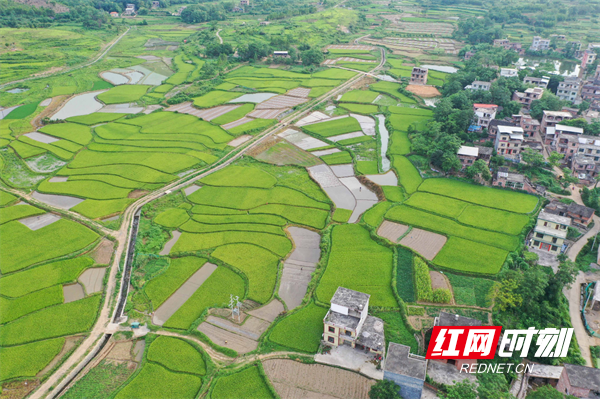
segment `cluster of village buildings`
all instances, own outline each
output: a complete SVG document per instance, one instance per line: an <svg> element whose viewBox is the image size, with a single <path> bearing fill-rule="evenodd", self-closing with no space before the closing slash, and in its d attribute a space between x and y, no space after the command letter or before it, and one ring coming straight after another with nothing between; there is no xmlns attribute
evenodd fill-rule
<svg viewBox="0 0 600 399"><path fill-rule="evenodd" d="M322 345L337 348L341 346L348 346L358 351L372 354L383 361L383 379L395 382L403 399L420 399L425 388L436 391L438 384L446 384L452 381L475 380L474 376L464 370L477 370L477 359L452 359L428 360L424 357L410 353L410 346L391 342L385 347L384 321L369 314L369 303L370 295L339 286L330 302L330 308L323 320L324 324L324 332L322 336ZM524 368L525 372L515 383L517 390L526 389L534 389L543 385L551 385L560 392L580 398L595 398L600 389L600 369L569 364L561 366L551 366L528 362L530 367ZM552 225L545 226L538 222L538 226L543 226L547 229L554 229L554 225L560 226L559 230L564 229L574 220L578 220L582 223L588 223L591 216L582 220L578 209L564 208L557 204L547 206L540 216L541 220L547 219ZM434 321L433 326L446 327L475 327L483 325L481 320L441 311Z"/></svg>

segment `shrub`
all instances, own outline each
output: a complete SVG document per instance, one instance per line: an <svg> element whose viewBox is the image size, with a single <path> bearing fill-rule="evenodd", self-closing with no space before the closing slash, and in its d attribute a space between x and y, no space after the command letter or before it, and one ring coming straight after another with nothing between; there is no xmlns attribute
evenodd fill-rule
<svg viewBox="0 0 600 399"><path fill-rule="evenodd" d="M451 296L450 290L446 289L439 288L434 290L433 291L432 298L432 302L437 303L451 303L452 299L452 294Z"/></svg>
<svg viewBox="0 0 600 399"><path fill-rule="evenodd" d="M433 293L429 271L429 268L425 262L420 258L414 255L413 259L413 263L416 286L417 298L418 301L432 302L433 297Z"/></svg>

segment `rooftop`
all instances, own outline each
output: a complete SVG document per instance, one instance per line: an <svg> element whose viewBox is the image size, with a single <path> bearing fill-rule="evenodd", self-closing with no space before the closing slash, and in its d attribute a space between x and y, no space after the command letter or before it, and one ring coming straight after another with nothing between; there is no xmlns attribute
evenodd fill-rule
<svg viewBox="0 0 600 399"><path fill-rule="evenodd" d="M587 218L591 217L594 213L596 211L592 208L588 207L576 203L572 203L567 207L567 211L574 214L583 216L583 217Z"/></svg>
<svg viewBox="0 0 600 399"><path fill-rule="evenodd" d="M478 104L473 104L473 107L476 108L483 108L487 109L492 108L498 108L498 105L492 104L482 104L476 103Z"/></svg>
<svg viewBox="0 0 600 399"><path fill-rule="evenodd" d="M482 322L479 320L454 314L448 313L441 311L439 316L436 321L437 321L436 326L481 326Z"/></svg>
<svg viewBox="0 0 600 399"><path fill-rule="evenodd" d="M600 391L600 369L595 368L576 365L568 364L564 364L571 386L575 387L584 388L596 391Z"/></svg>
<svg viewBox="0 0 600 399"><path fill-rule="evenodd" d="M525 179L523 175L518 173L508 173L507 180L511 182L515 182L524 183Z"/></svg>
<svg viewBox="0 0 600 399"><path fill-rule="evenodd" d="M534 363L531 372L528 373L530 377L537 378L542 378L559 379L562 373L564 367L560 366L553 366Z"/></svg>
<svg viewBox="0 0 600 399"><path fill-rule="evenodd" d="M546 213L543 209L538 215L538 219L555 223L570 225L570 218L563 216L561 216L547 212Z"/></svg>
<svg viewBox="0 0 600 399"><path fill-rule="evenodd" d="M384 324L382 320L378 318L373 316L367 315L360 332L358 342L370 348L379 350L383 350L385 345Z"/></svg>
<svg viewBox="0 0 600 399"><path fill-rule="evenodd" d="M516 127L517 126L515 123L503 120L497 119L491 120L488 127L497 126L512 126Z"/></svg>
<svg viewBox="0 0 600 399"><path fill-rule="evenodd" d="M479 149L477 147L461 146L458 151L458 155L469 156L477 157L479 153Z"/></svg>
<svg viewBox="0 0 600 399"><path fill-rule="evenodd" d="M384 373L387 372L416 378L421 380L425 380L427 364L427 360L423 357L411 355L409 346L399 344L390 342L388 348L384 369Z"/></svg>
<svg viewBox="0 0 600 399"><path fill-rule="evenodd" d="M557 131L568 132L576 134L583 134L584 130L583 128L576 127L558 124L555 127Z"/></svg>
<svg viewBox="0 0 600 399"><path fill-rule="evenodd" d="M552 111L544 110L543 113L544 115L551 116L555 116L570 117L568 118L572 117L572 114L568 112L562 111Z"/></svg>
<svg viewBox="0 0 600 399"><path fill-rule="evenodd" d="M327 314L324 319L324 322L347 330L351 330L356 331L360 321L358 317L351 316L329 310Z"/></svg>
<svg viewBox="0 0 600 399"><path fill-rule="evenodd" d="M493 152L493 148L491 147L480 146L476 146L476 147L481 155L491 155Z"/></svg>
<svg viewBox="0 0 600 399"><path fill-rule="evenodd" d="M511 136L514 134L520 134L521 136L524 134L524 130L521 127L515 126L498 125L498 132L501 133L507 133L511 134Z"/></svg>
<svg viewBox="0 0 600 399"><path fill-rule="evenodd" d="M349 289L342 287L338 287L330 302L330 303L348 308L355 311L360 312L367 306L369 301L370 295Z"/></svg>

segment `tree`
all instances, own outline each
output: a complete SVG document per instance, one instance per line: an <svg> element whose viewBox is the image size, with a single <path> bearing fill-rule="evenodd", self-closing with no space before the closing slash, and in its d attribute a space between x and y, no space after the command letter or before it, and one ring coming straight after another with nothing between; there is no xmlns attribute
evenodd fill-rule
<svg viewBox="0 0 600 399"><path fill-rule="evenodd" d="M531 149L532 148L528 148L521 153L522 160L527 164L527 169L537 169L541 167L545 164L545 160L542 154Z"/></svg>
<svg viewBox="0 0 600 399"><path fill-rule="evenodd" d="M387 380L381 380L374 384L371 388L369 392L369 399L403 399L399 393L399 388L393 381Z"/></svg>
<svg viewBox="0 0 600 399"><path fill-rule="evenodd" d="M553 166L557 166L559 165L559 161L564 158L564 154L561 154L555 151L552 151L549 156L548 158L548 162Z"/></svg>
<svg viewBox="0 0 600 399"><path fill-rule="evenodd" d="M575 398L574 396L570 395L565 396L564 394L560 392L555 388L549 385L544 385L531 392L527 395L526 399L565 399Z"/></svg>
<svg viewBox="0 0 600 399"><path fill-rule="evenodd" d="M476 399L477 397L476 384L471 382L468 380L464 380L464 381L457 383L454 385L449 386L446 394L443 393L439 396L444 399Z"/></svg>
<svg viewBox="0 0 600 399"><path fill-rule="evenodd" d="M302 52L301 55L302 64L305 66L315 65L319 65L324 59L323 53L320 50L316 49L310 49L312 50L307 50Z"/></svg>
<svg viewBox="0 0 600 399"><path fill-rule="evenodd" d="M560 100L557 96L548 91L544 91L544 92L540 100L534 100L531 105L530 110L530 115L534 118L539 120L542 118L544 110L559 111L562 107L565 102Z"/></svg>
<svg viewBox="0 0 600 399"><path fill-rule="evenodd" d="M515 308L520 306L523 299L516 291L519 285L517 279L507 279L495 285L495 305L500 311L504 311L510 308Z"/></svg>

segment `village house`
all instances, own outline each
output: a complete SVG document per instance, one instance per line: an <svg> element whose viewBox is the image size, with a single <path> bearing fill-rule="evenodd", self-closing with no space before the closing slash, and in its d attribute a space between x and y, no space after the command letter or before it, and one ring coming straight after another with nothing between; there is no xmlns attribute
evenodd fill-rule
<svg viewBox="0 0 600 399"><path fill-rule="evenodd" d="M510 172L508 167L500 167L493 177L492 185L498 187L503 187L511 189L523 190L532 193L536 193L536 191L531 185L524 175L518 173L514 173Z"/></svg>
<svg viewBox="0 0 600 399"><path fill-rule="evenodd" d="M470 51L467 51L464 56L464 60L468 60L472 58L476 53L475 49Z"/></svg>
<svg viewBox="0 0 600 399"><path fill-rule="evenodd" d="M492 104L474 104L473 109L476 119L475 123L479 131L487 129L491 120L495 119L498 108L498 105Z"/></svg>
<svg viewBox="0 0 600 399"><path fill-rule="evenodd" d="M528 84L533 85L536 87L546 89L548 85L550 78L547 76L543 76L542 78L532 77L526 76L523 81L524 84Z"/></svg>
<svg viewBox="0 0 600 399"><path fill-rule="evenodd" d="M492 147L480 146L476 146L474 147L478 149L478 155L477 159L481 159L485 161L487 165L491 159L493 152L494 149Z"/></svg>
<svg viewBox="0 0 600 399"><path fill-rule="evenodd" d="M565 364L559 380L556 386L557 390L562 393L575 396L579 398L589 398L592 392L600 392L600 369L570 364Z"/></svg>
<svg viewBox="0 0 600 399"><path fill-rule="evenodd" d="M240 6L249 6L250 4L250 0L240 0Z"/></svg>
<svg viewBox="0 0 600 399"><path fill-rule="evenodd" d="M534 366L526 372L525 377L528 378L528 385L532 386L533 389L540 387L544 385L549 385L553 387L556 387L559 381L564 368L563 366L554 366L535 363L528 363Z"/></svg>
<svg viewBox="0 0 600 399"><path fill-rule="evenodd" d="M110 12L110 16L113 17L117 17L120 15L116 12Z"/></svg>
<svg viewBox="0 0 600 399"><path fill-rule="evenodd" d="M269 22L267 21L262 21L258 24L261 26L268 26L269 24Z"/></svg>
<svg viewBox="0 0 600 399"><path fill-rule="evenodd" d="M571 168L575 175L579 180L582 184L588 185L594 182L594 178L598 173L598 166L594 160L580 155L576 155L571 162Z"/></svg>
<svg viewBox="0 0 600 399"><path fill-rule="evenodd" d="M588 81L582 86L581 93L581 98L586 101L590 102L596 100L600 100L600 75L598 77Z"/></svg>
<svg viewBox="0 0 600 399"><path fill-rule="evenodd" d="M520 103L528 109L530 108L531 104L534 100L538 100L542 97L543 93L543 89L538 87L534 88L528 88L523 92L514 91L512 98L512 101L516 101Z"/></svg>
<svg viewBox="0 0 600 399"><path fill-rule="evenodd" d="M472 165L477 159L479 155L479 149L476 147L461 146L458 151L457 155L462 165L463 169L467 167Z"/></svg>
<svg viewBox="0 0 600 399"><path fill-rule="evenodd" d="M564 81L560 82L559 83L556 93L560 100L564 100L574 102L579 98L581 89L581 79L577 77L568 76L570 77L565 77Z"/></svg>
<svg viewBox="0 0 600 399"><path fill-rule="evenodd" d="M561 121L565 120L574 119L571 113L563 111L552 111L544 110L542 119L540 127L542 133L546 135L548 127L553 127L560 123ZM545 141L549 141L546 138Z"/></svg>
<svg viewBox="0 0 600 399"><path fill-rule="evenodd" d="M533 51L547 51L550 47L550 43L551 43L550 39L544 39L539 36L534 36L533 39L532 45L530 46L530 50Z"/></svg>
<svg viewBox="0 0 600 399"><path fill-rule="evenodd" d="M500 76L503 77L509 78L518 76L518 72L517 69L511 68L501 68L500 71Z"/></svg>
<svg viewBox="0 0 600 399"><path fill-rule="evenodd" d="M523 52L521 43L513 42L511 42L507 39L495 39L493 43L494 47L502 47L507 50L512 50L517 52L520 54L524 53Z"/></svg>
<svg viewBox="0 0 600 399"><path fill-rule="evenodd" d="M324 344L336 347L340 345L348 345L354 348L367 351L378 354L383 354L385 347L384 325L381 319L368 315L368 310L370 295L342 287L338 287L330 302L330 309L323 320L324 324L324 331L323 338Z"/></svg>
<svg viewBox="0 0 600 399"><path fill-rule="evenodd" d="M410 353L410 347L408 346L390 342L388 348L384 369L383 379L393 381L399 388L400 395L405 399L421 399L427 367L427 361L424 357L416 355Z"/></svg>
<svg viewBox="0 0 600 399"><path fill-rule="evenodd" d="M512 115L512 120L519 126L523 129L525 138L534 137L535 134L539 132L540 122L529 115L521 114Z"/></svg>
<svg viewBox="0 0 600 399"><path fill-rule="evenodd" d="M494 147L498 155L500 155L510 160L516 160L520 159L521 146L524 139L524 133L523 128L511 126L500 126L498 128L498 132L496 136Z"/></svg>
<svg viewBox="0 0 600 399"><path fill-rule="evenodd" d="M426 85L427 84L428 72L428 68L414 67L413 68L411 75L410 84L422 85Z"/></svg>
<svg viewBox="0 0 600 399"><path fill-rule="evenodd" d="M151 7L152 9L156 9L159 8L160 4L160 2L158 1L152 1Z"/></svg>
<svg viewBox="0 0 600 399"><path fill-rule="evenodd" d="M123 14L126 15L131 15L135 14L135 5L133 4L128 4L127 3L126 8Z"/></svg>
<svg viewBox="0 0 600 399"><path fill-rule="evenodd" d="M289 58L289 54L288 51L274 51L273 54L274 57L287 58Z"/></svg>
<svg viewBox="0 0 600 399"><path fill-rule="evenodd" d="M498 131L498 127L501 126L508 126L515 127L519 126L515 123L510 121L495 119L490 122L490 123L488 127L488 139L492 141L495 141Z"/></svg>
<svg viewBox="0 0 600 399"><path fill-rule="evenodd" d="M587 228L587 227L592 220L595 210L591 208L576 203L566 204L557 200L552 200L544 209L543 211L561 216L565 216L570 218L572 224Z"/></svg>
<svg viewBox="0 0 600 399"><path fill-rule="evenodd" d="M463 326L473 327L480 326L483 324L480 320L449 313L442 311L441 310L439 316L434 319L434 326L447 327ZM452 365L460 372L462 365L466 364L469 368L473 364L477 364L477 359L434 359L435 361Z"/></svg>
<svg viewBox="0 0 600 399"><path fill-rule="evenodd" d="M489 91L491 87L491 82L479 81L473 81L472 84L465 86L465 90L469 90L473 91L480 90Z"/></svg>
<svg viewBox="0 0 600 399"><path fill-rule="evenodd" d="M593 64L596 58L596 54L592 49L588 48L581 53L581 57L580 57L582 61L580 69L584 72L588 65L589 65Z"/></svg>
<svg viewBox="0 0 600 399"><path fill-rule="evenodd" d="M563 162L569 163L575 155L579 152L580 141L579 139L583 132L582 128L573 127L559 124L554 127L548 127L545 139L552 150L565 155Z"/></svg>
<svg viewBox="0 0 600 399"><path fill-rule="evenodd" d="M571 219L565 216L561 216L547 212L543 209L538 216L537 222L533 232L529 247L549 252L555 255L557 255L563 251L563 245L567 235L567 230L571 223Z"/></svg>

